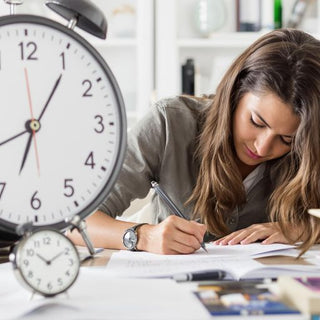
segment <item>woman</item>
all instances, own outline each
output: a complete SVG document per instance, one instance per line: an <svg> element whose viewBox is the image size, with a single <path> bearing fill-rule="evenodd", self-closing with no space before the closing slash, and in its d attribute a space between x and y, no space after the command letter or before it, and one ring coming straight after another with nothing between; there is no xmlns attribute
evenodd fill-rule
<svg viewBox="0 0 320 320"><path fill-rule="evenodd" d="M128 235L127 229L136 224L113 219L125 210L133 199L145 197L149 192L151 180L156 180L187 216L200 219L201 223L184 220L171 214L158 196L153 196L150 214L153 218L153 224L138 225L132 233L134 249L166 254L191 253L199 249L206 231L216 238L216 244L244 244L261 240L265 243L303 241L302 249L306 250L319 239L319 223L306 212L308 208L320 206L320 42L302 31L286 29L271 32L263 36L253 44L232 64L219 85L215 96L211 99L200 99L184 96L163 100L156 104L149 113L130 133L126 159L117 184L97 212L87 219L89 232L96 246L123 249ZM81 243L79 236L74 233L70 237L77 243Z"/></svg>

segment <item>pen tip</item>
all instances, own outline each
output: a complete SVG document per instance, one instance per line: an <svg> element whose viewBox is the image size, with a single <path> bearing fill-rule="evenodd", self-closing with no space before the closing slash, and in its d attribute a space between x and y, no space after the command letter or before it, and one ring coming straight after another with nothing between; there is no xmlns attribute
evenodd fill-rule
<svg viewBox="0 0 320 320"><path fill-rule="evenodd" d="M204 250L204 251L208 253L208 250L206 248L205 243L202 243L201 246Z"/></svg>

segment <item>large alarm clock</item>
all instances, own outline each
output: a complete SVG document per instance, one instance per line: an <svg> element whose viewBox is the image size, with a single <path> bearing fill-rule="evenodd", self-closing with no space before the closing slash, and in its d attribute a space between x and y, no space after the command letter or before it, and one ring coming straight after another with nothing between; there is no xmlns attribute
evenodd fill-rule
<svg viewBox="0 0 320 320"><path fill-rule="evenodd" d="M116 80L107 64L98 52L82 37L72 29L76 26L104 38L107 24L101 12L89 0L53 0L46 4L69 20L68 27L44 17L28 15L13 15L0 17L0 90L1 96L0 119L0 225L1 231L16 235L18 226L32 223L32 230L51 228L62 231L70 227L70 219L75 216L85 218L95 210L111 189L122 165L126 142L126 124L124 103Z"/></svg>

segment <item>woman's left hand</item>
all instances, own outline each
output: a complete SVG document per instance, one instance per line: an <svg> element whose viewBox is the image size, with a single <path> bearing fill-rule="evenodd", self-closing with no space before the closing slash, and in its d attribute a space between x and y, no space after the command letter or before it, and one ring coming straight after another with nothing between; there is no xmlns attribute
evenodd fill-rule
<svg viewBox="0 0 320 320"><path fill-rule="evenodd" d="M214 244L221 245L249 244L255 242L259 240L264 244L281 243L288 243L288 240L284 236L280 230L278 223L272 223L268 223L254 224L246 228L233 232L228 235L221 238L213 242Z"/></svg>

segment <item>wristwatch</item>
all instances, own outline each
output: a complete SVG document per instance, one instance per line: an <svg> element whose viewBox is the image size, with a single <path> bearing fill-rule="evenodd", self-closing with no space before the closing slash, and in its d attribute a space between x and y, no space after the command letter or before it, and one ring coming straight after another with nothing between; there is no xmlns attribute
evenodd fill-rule
<svg viewBox="0 0 320 320"><path fill-rule="evenodd" d="M148 224L146 223L140 223L138 224L133 226L128 229L124 232L123 239L123 244L128 250L132 251L136 251L138 250L136 247L139 239L138 238L137 230L143 225Z"/></svg>

